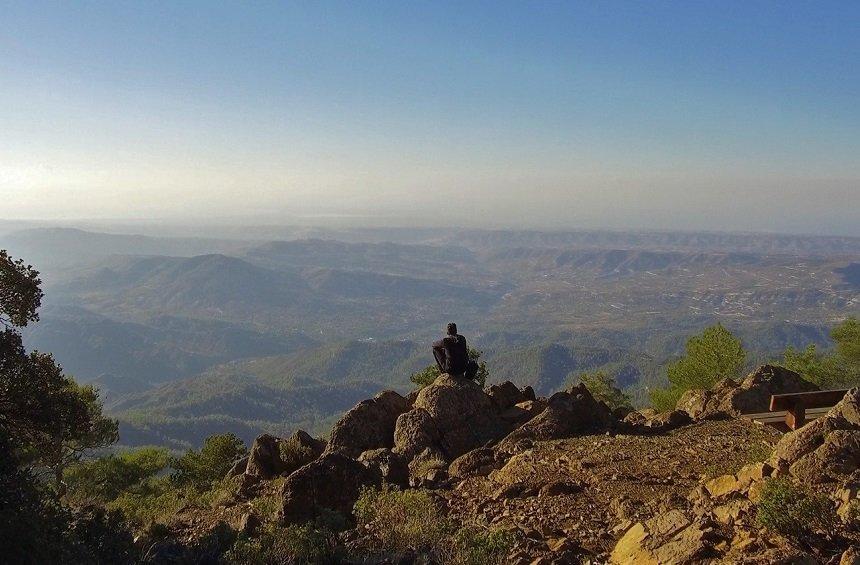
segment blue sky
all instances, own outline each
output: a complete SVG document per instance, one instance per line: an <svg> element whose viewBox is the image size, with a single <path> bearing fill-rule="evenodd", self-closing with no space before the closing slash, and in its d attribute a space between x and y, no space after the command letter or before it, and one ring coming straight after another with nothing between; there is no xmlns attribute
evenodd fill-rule
<svg viewBox="0 0 860 565"><path fill-rule="evenodd" d="M299 214L352 214L379 223L502 226L762 230L860 234L860 2L353 2L349 3L75 2L0 2L0 200L0 217L95 218L236 218L276 220Z"/></svg>

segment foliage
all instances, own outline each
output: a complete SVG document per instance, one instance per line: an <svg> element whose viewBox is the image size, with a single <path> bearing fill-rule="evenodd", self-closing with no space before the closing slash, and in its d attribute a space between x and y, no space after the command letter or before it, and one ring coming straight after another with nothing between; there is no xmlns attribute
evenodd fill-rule
<svg viewBox="0 0 860 565"><path fill-rule="evenodd" d="M168 477L152 477L124 491L115 499L106 505L107 509L118 510L131 522L139 527L148 526L153 523L162 523L175 513L184 503L182 495L172 483Z"/></svg>
<svg viewBox="0 0 860 565"><path fill-rule="evenodd" d="M94 508L75 511L61 504L59 498L27 469L19 468L13 457L8 439L0 433L0 555L5 563L97 563L135 562L131 533L119 515Z"/></svg>
<svg viewBox="0 0 860 565"><path fill-rule="evenodd" d="M106 502L114 500L123 492L166 469L171 459L166 449L155 447L145 447L130 451L114 454L77 464L66 470L64 478L68 488L67 498L80 501L88 500Z"/></svg>
<svg viewBox="0 0 860 565"><path fill-rule="evenodd" d="M364 488L354 507L358 528L374 529L378 543L377 550L396 555L402 555L411 549L420 550L430 550L437 547L451 531L451 526L440 514L430 495L424 490L410 490L402 491L388 484L379 489Z"/></svg>
<svg viewBox="0 0 860 565"><path fill-rule="evenodd" d="M43 294L40 287L41 283L38 272L29 265L25 265L22 259L12 259L5 250L0 250L0 323L8 327L13 326L21 327L26 326L29 322L38 321L38 312Z"/></svg>
<svg viewBox="0 0 860 565"><path fill-rule="evenodd" d="M354 510L358 528L373 532L376 545L368 549L395 559L414 551L427 556L430 562L441 562L468 565L489 565L502 562L515 542L512 535L507 532L469 525L458 529L452 522L444 517L428 492L421 490L410 490L402 491L390 485L384 485L379 489L365 488L355 505Z"/></svg>
<svg viewBox="0 0 860 565"><path fill-rule="evenodd" d="M669 388L652 391L651 400L655 409L662 411L674 409L678 400L685 391L693 389L709 389L720 380L726 378L738 378L745 364L746 354L739 339L721 325L717 324L704 330L701 335L691 337L687 342L685 356L670 365L667 369Z"/></svg>
<svg viewBox="0 0 860 565"><path fill-rule="evenodd" d="M840 356L847 362L855 366L860 366L860 320L853 318L849 318L833 329L831 333L831 337L836 343L836 353Z"/></svg>
<svg viewBox="0 0 860 565"><path fill-rule="evenodd" d="M431 384L440 376L441 372L437 364L433 364L428 366L424 369L410 376L410 381L416 385L421 389ZM474 380L482 387L484 387L489 376L489 372L485 361L480 360L484 352L470 346L468 349L468 356L471 361L476 361L479 367Z"/></svg>
<svg viewBox="0 0 860 565"><path fill-rule="evenodd" d="M240 539L224 557L224 561L229 564L272 565L280 565L285 563L308 564L340 563L336 536L330 530L313 522L302 526L293 525L286 527L271 525L254 539Z"/></svg>
<svg viewBox="0 0 860 565"><path fill-rule="evenodd" d="M92 387L80 386L65 374L50 355L37 352L26 353L18 328L37 320L42 297L38 272L0 249L0 359L0 553L6 561L28 563L51 562L98 562L131 560L130 536L116 514L102 512L78 513L63 505L58 496L63 491L62 478L65 467L82 456L86 450L110 444L116 439L116 423L104 417L97 393ZM53 471L56 490L47 489L36 475L46 469Z"/></svg>
<svg viewBox="0 0 860 565"><path fill-rule="evenodd" d="M279 494L282 486L285 481L285 477L277 477L269 482L271 493L251 499L251 505L255 510L264 520L273 517L282 504L283 500Z"/></svg>
<svg viewBox="0 0 860 565"><path fill-rule="evenodd" d="M457 532L453 538L454 552L450 561L459 565L493 565L504 562L506 557L516 542L512 533L502 530L488 530L472 527L464 527Z"/></svg>
<svg viewBox="0 0 860 565"><path fill-rule="evenodd" d="M290 437L286 440L278 442L279 456L289 470L294 470L301 466L306 462L312 460L314 455L313 451L310 447L303 445L295 438Z"/></svg>
<svg viewBox="0 0 860 565"><path fill-rule="evenodd" d="M621 408L627 408L632 409L630 397L617 387L613 378L601 371L591 373L582 373L579 377L580 382L584 384L589 391L596 399L605 403L613 410Z"/></svg>
<svg viewBox="0 0 860 565"><path fill-rule="evenodd" d="M242 440L231 433L209 436L199 451L189 450L181 457L173 459L169 464L174 470L171 478L178 486L191 486L201 491L205 490L224 477L236 461L248 453Z"/></svg>
<svg viewBox="0 0 860 565"><path fill-rule="evenodd" d="M767 479L762 489L757 511L757 521L761 525L788 537L799 537L820 531L829 533L836 525L838 520L831 501L824 495L810 493L786 479Z"/></svg>
<svg viewBox="0 0 860 565"><path fill-rule="evenodd" d="M854 318L849 318L831 330L831 336L835 343L834 351L823 353L819 352L814 344L808 345L804 350L800 351L790 347L785 350L782 363L785 367L798 373L804 378L824 389L855 386L860 384L860 322Z"/></svg>

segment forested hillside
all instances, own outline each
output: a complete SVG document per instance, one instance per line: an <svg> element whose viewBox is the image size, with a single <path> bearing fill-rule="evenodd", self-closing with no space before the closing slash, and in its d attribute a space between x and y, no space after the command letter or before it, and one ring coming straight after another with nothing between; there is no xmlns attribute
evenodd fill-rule
<svg viewBox="0 0 860 565"><path fill-rule="evenodd" d="M683 352L686 337L718 321L738 335L750 353L749 364L781 357L786 346L828 348L828 332L840 319L860 313L855 273L860 255L860 240L850 238L692 233L560 232L281 229L284 240L265 240L265 230L247 230L246 239L166 237L101 233L50 228L0 234L0 245L33 260L43 271L47 296L41 320L23 330L29 347L53 352L69 373L100 388L109 410L121 419L121 444L158 443L175 447L195 445L211 431L233 429L246 439L266 430L284 431L296 426L322 432L337 413L375 389L407 390L410 376L432 362L429 347L444 322L456 320L472 345L483 351L491 381L513 380L546 395L577 382L581 373L601 371L611 375L640 404L647 402L648 391L665 383L665 366Z"/></svg>

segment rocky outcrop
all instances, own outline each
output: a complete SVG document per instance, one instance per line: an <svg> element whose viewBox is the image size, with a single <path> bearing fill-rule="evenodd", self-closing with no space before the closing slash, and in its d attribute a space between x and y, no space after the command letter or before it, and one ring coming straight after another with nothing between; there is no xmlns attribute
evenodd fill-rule
<svg viewBox="0 0 860 565"><path fill-rule="evenodd" d="M487 476L494 470L503 466L496 461L496 453L493 449L485 448L481 448L469 452L459 457L452 462L448 470L449 476L455 478L465 478L471 476Z"/></svg>
<svg viewBox="0 0 860 565"><path fill-rule="evenodd" d="M829 482L836 481L860 468L860 387L847 392L843 399L824 416L784 436L777 444L772 462L775 466L788 467L790 473L798 479L813 483Z"/></svg>
<svg viewBox="0 0 860 565"><path fill-rule="evenodd" d="M529 400L534 400L534 397L530 398L514 384L508 380L503 383L491 385L488 389L487 392L499 411L503 411L521 402Z"/></svg>
<svg viewBox="0 0 860 565"><path fill-rule="evenodd" d="M516 404L502 411L500 414L501 419L507 423L511 428L515 428L531 419L541 412L546 408L546 401L541 398L536 400L527 400Z"/></svg>
<svg viewBox="0 0 860 565"><path fill-rule="evenodd" d="M696 563L715 556L714 545L719 538L714 535L714 528L704 520L693 521L683 511L675 509L662 513L644 522L639 522L630 527L618 542L610 555L610 563L618 565L656 565L664 563Z"/></svg>
<svg viewBox="0 0 860 565"><path fill-rule="evenodd" d="M278 517L285 523L303 523L317 516L325 509L339 512L346 516L350 516L354 505L359 496L362 486L378 486L381 482L380 475L357 461L339 453L327 453L315 461L297 470L286 479L281 492L283 504Z"/></svg>
<svg viewBox="0 0 860 565"><path fill-rule="evenodd" d="M382 448L363 452L359 457L358 461L377 473L381 477L384 482L406 488L409 484L409 470L406 462L403 456L387 448Z"/></svg>
<svg viewBox="0 0 860 565"><path fill-rule="evenodd" d="M279 447L280 439L269 434L263 434L255 439L251 447L246 465L245 474L253 476L262 479L270 479L282 473L286 468L280 457L280 452Z"/></svg>
<svg viewBox="0 0 860 565"><path fill-rule="evenodd" d="M269 479L284 474L288 474L319 457L325 449L325 443L314 438L302 430L299 430L286 439L264 434L255 439L249 454L244 464L243 472L247 475L262 479ZM236 475L242 463L241 459L228 473L228 477Z"/></svg>
<svg viewBox="0 0 860 565"><path fill-rule="evenodd" d="M332 429L327 452L340 453L354 458L368 450L393 447L393 439L397 420L400 415L410 410L410 404L408 400L394 391L383 391L371 399L360 402L335 423Z"/></svg>
<svg viewBox="0 0 860 565"><path fill-rule="evenodd" d="M411 410L398 418L394 432L394 450L409 459L427 448L443 454L449 461L469 451L495 441L502 437L509 429L499 416L497 404L473 381L442 374L430 385L420 391Z"/></svg>
<svg viewBox="0 0 860 565"><path fill-rule="evenodd" d="M430 413L426 410L419 408L405 413L399 416L396 422L393 441L395 452L401 454L407 461L411 461L416 455L427 449L441 450L442 437Z"/></svg>
<svg viewBox="0 0 860 565"><path fill-rule="evenodd" d="M580 384L565 392L556 393L548 400L547 407L535 417L507 436L502 443L506 446L511 446L522 440L548 440L569 437L573 435L610 429L615 421L609 409L604 403L596 401L586 387Z"/></svg>
<svg viewBox="0 0 860 565"><path fill-rule="evenodd" d="M686 391L678 401L677 408L686 412L695 419L731 416L769 411L770 395L813 391L819 388L805 380L798 374L783 367L771 365L763 365L750 374L739 384L731 379L723 379L710 390L697 389Z"/></svg>

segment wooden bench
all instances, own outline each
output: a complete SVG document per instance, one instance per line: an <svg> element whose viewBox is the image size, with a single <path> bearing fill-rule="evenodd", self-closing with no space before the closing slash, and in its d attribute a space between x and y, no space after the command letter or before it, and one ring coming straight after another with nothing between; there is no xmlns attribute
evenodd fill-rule
<svg viewBox="0 0 860 565"><path fill-rule="evenodd" d="M775 395L771 397L770 412L742 414L740 417L779 428L784 431L795 430L809 421L814 420L824 415L837 403L841 400L849 390L839 390L821 391Z"/></svg>
<svg viewBox="0 0 860 565"><path fill-rule="evenodd" d="M769 413L771 417L783 414L785 424L791 431L803 426L809 420L813 420L825 414L844 397L848 390L839 390L819 391L773 395L770 402Z"/></svg>

